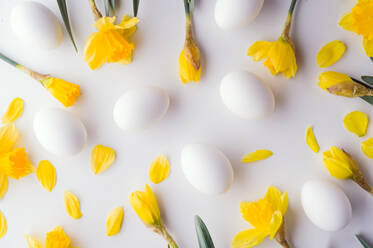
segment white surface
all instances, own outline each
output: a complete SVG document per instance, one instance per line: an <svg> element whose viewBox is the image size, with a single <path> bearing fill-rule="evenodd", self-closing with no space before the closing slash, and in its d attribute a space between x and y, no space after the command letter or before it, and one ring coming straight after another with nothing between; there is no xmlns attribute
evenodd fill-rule
<svg viewBox="0 0 373 248"><path fill-rule="evenodd" d="M4 63L0 63L1 86L0 99L1 112L5 111L8 104L15 96L25 99L24 114L16 123L23 135L21 145L25 145L35 165L42 159L48 159L57 167L58 181L52 193L46 192L38 183L34 174L17 181L11 179L8 193L0 202L0 208L7 218L9 231L0 242L0 247L9 248L27 247L23 235L28 233L42 239L45 233L58 225L62 225L76 246L88 248L117 247L166 247L166 243L159 237L145 228L129 205L128 195L134 190L143 188L145 183L150 183L147 175L150 164L157 155L163 153L169 157L172 171L169 178L159 185L151 185L157 195L165 222L182 248L197 247L193 218L198 213L208 226L217 248L227 248L236 233L251 226L240 217L239 203L263 197L268 186L272 184L289 191L290 205L286 217L289 238L295 247L309 248L322 247L335 247L361 248L353 235L360 232L373 240L373 198L351 182L333 180L321 163L321 152L333 145L341 146L352 153L358 160L369 182L373 183L372 161L364 156L360 149L360 142L373 135L372 122L365 138L359 138L343 129L342 119L349 111L360 110L373 117L373 107L359 99L348 99L331 96L317 87L317 76L323 69L318 69L315 62L317 50L327 42L337 39L344 41L348 47L345 57L329 69L349 73L354 76L372 74L373 65L363 52L361 38L338 27L337 23L343 14L351 9L356 1L324 0L300 0L297 8L293 33L299 69L295 79L287 80L282 76L273 77L261 63L254 62L246 56L246 50L255 40L276 40L280 34L290 0L266 0L258 18L246 28L230 32L219 29L214 20L214 1L197 1L195 15L196 32L203 56L203 71L201 83L183 85L178 78L178 57L184 43L184 13L182 0L141 1L139 13L141 20L134 38L136 45L133 64L127 65L108 64L92 72L82 59L84 41L94 29L93 21L87 1L68 1L72 25L80 52L77 56L65 32L62 46L50 52L40 52L31 47L25 47L11 32L9 21L11 8L19 1L3 0L0 4L0 50L22 63L42 72L48 72L81 85L83 94L72 111L79 115L87 128L88 144L82 152L74 157L63 159L48 154L38 143L32 131L32 119L39 110L47 106L61 106L42 87L22 73ZM277 101L276 110L270 118L260 121L244 121L225 109L219 95L220 80L227 72L243 69L254 72L272 87ZM180 164L180 151L185 145L194 142L213 144L222 150L232 162L235 174L235 180L230 190L221 196L207 196L194 189L183 176ZM303 182L315 178L326 178L339 184L351 200L353 212L352 222L344 229L334 233L321 231L306 218L300 203L300 192ZM112 112L115 101L127 89L149 84L157 85L167 90L171 99L170 109L163 119L146 131L134 134L121 131L112 120ZM110 169L98 176L89 171L90 150L98 143L114 147L117 153L117 159ZM120 234L110 238L105 236L105 219L108 212L119 204L125 207L125 219ZM80 197L83 215L80 220L73 220L66 214L63 204L63 190L70 190ZM240 159L245 153L262 148L270 149L275 153L271 158L251 165L240 164ZM314 125L321 148L320 154L315 154L304 144L306 126ZM132 11L131 1L122 1L121 15ZM259 247L280 247L273 241L266 239ZM58 13L57 2L42 0L45 4Z"/></svg>

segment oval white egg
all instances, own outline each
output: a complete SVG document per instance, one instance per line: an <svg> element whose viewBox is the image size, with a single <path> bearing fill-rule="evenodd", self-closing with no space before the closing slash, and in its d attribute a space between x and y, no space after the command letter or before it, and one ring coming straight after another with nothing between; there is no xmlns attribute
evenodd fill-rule
<svg viewBox="0 0 373 248"><path fill-rule="evenodd" d="M60 156L68 156L73 155L81 151L86 142L87 135L85 127L81 121L71 113L60 109L50 108L52 109L46 109L41 111L35 116L33 125L35 135L40 144L50 153Z"/></svg>
<svg viewBox="0 0 373 248"><path fill-rule="evenodd" d="M272 91L258 78L253 74L246 71L236 71L228 74L222 79L220 89L220 94L223 102L229 110L244 119L260 119L270 115L274 111L275 101Z"/></svg>
<svg viewBox="0 0 373 248"><path fill-rule="evenodd" d="M215 19L217 24L220 28L228 30L229 29L233 29L243 27L247 25L253 21L258 15L263 5L264 0L217 0L215 7Z"/></svg>
<svg viewBox="0 0 373 248"><path fill-rule="evenodd" d="M321 229L327 231L336 231L345 227L349 222L351 218L352 212L350 201L343 191L337 186L331 182L320 180L312 180L305 183L302 188L301 197L302 206L307 216L311 221L314 224Z"/></svg>
<svg viewBox="0 0 373 248"><path fill-rule="evenodd" d="M164 116L167 111L169 104L169 97L166 91L160 88L156 87L145 87L143 88L133 89L126 92L118 99L114 107L113 114L114 120L119 127L124 130L140 130L145 128L149 126L159 120Z"/></svg>
<svg viewBox="0 0 373 248"><path fill-rule="evenodd" d="M31 1L25 1L21 2L14 7L11 14L11 24L12 30L20 40L31 48L39 48L45 50L52 49L58 47L62 40L62 31L61 26L58 20L51 10L45 6L40 3Z"/></svg>
<svg viewBox="0 0 373 248"><path fill-rule="evenodd" d="M183 173L192 186L193 186L202 193L211 194L219 194L228 190L233 182L233 170L230 162L226 156L218 149L213 146L202 144L192 144L184 147L181 153L181 162Z"/></svg>

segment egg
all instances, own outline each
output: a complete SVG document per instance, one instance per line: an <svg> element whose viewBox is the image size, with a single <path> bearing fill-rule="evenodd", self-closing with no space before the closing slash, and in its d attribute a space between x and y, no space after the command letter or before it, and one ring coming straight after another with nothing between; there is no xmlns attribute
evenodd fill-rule
<svg viewBox="0 0 373 248"><path fill-rule="evenodd" d="M226 30L238 28L243 27L247 25L253 21L258 15L263 5L264 0L217 0L215 7L215 18L217 25L221 28Z"/></svg>
<svg viewBox="0 0 373 248"><path fill-rule="evenodd" d="M35 136L41 145L49 152L55 155L62 156L70 156L80 152L86 143L87 135L86 128L80 120L71 113L60 109L51 108L40 111L35 117L33 124Z"/></svg>
<svg viewBox="0 0 373 248"><path fill-rule="evenodd" d="M48 50L53 49L59 46L62 40L62 29L58 20L51 10L40 3L31 1L24 1L16 5L11 12L11 24L12 30L21 41L32 49L37 48L44 50Z"/></svg>
<svg viewBox="0 0 373 248"><path fill-rule="evenodd" d="M238 71L229 73L221 80L220 91L221 98L225 106L232 112L242 118L247 119L260 119L269 116L274 111L275 105L275 99L271 89L267 86L258 78L253 74L246 71Z"/></svg>
<svg viewBox="0 0 373 248"><path fill-rule="evenodd" d="M114 107L113 114L114 120L119 127L124 130L141 130L148 127L152 124L159 120L164 116L168 109L169 103L169 97L166 91L160 88L150 86L146 87L129 90L122 95L117 101Z"/></svg>
<svg viewBox="0 0 373 248"><path fill-rule="evenodd" d="M336 231L345 227L349 222L351 218L352 212L350 201L343 191L337 186L331 182L319 180L312 180L305 183L302 188L301 195L301 202L304 210L307 216L311 221L315 225L321 229L327 231Z"/></svg>
<svg viewBox="0 0 373 248"><path fill-rule="evenodd" d="M184 175L191 185L201 192L214 195L222 193L229 189L233 181L233 170L230 162L226 156L218 149L211 145L199 144L192 144L183 148L181 155L181 164Z"/></svg>

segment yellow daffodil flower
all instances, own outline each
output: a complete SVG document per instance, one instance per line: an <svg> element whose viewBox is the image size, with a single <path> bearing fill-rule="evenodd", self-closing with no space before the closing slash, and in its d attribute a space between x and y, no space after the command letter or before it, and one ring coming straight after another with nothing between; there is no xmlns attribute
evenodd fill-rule
<svg viewBox="0 0 373 248"><path fill-rule="evenodd" d="M162 222L161 216L157 201L155 196L151 188L147 184L145 187L145 191L137 191L132 193L129 197L130 203L133 208L141 220L147 227L152 229L155 232L161 235L169 244L173 248L178 248L176 243L166 229Z"/></svg>
<svg viewBox="0 0 373 248"><path fill-rule="evenodd" d="M306 143L314 153L318 153L320 149L319 145L314 134L312 126L311 126L307 128L306 133Z"/></svg>
<svg viewBox="0 0 373 248"><path fill-rule="evenodd" d="M132 60L132 54L135 47L133 43L129 41L130 36L136 31L136 25L140 20L136 17L132 18L128 15L125 15L122 20L118 25L114 24L116 17L103 17L96 7L94 0L90 0L91 6L96 21L94 25L98 31L89 36L86 42L84 50L84 59L92 70L94 70L100 67L105 63L110 63L129 64Z"/></svg>
<svg viewBox="0 0 373 248"><path fill-rule="evenodd" d="M294 46L289 34L292 21L293 11L297 0L292 0L291 5L289 9L288 15L283 32L279 39L273 42L265 41L258 41L253 44L247 51L247 55L253 57L254 61L258 61L265 60L264 65L268 68L272 75L283 73L286 78L290 78L295 77L297 70L297 66Z"/></svg>
<svg viewBox="0 0 373 248"><path fill-rule="evenodd" d="M234 237L234 238L231 244L231 248L247 248L256 246L263 241L265 237L269 236L270 240L274 238L284 247L290 247L285 236L285 229L284 216L287 210L288 204L288 196L287 192L283 193L278 189L270 185L264 198L254 202L241 202L240 207L243 218L251 224L255 228L240 232Z"/></svg>
<svg viewBox="0 0 373 248"><path fill-rule="evenodd" d="M9 105L7 110L1 119L3 124L7 124L13 122L22 114L24 105L24 101L20 98L16 97L18 98L14 98Z"/></svg>
<svg viewBox="0 0 373 248"><path fill-rule="evenodd" d="M366 53L368 57L373 57L373 0L358 0L357 4L355 5L350 13L345 14L338 24L345 29L353 32L359 35L363 36L363 46Z"/></svg>
<svg viewBox="0 0 373 248"><path fill-rule="evenodd" d="M348 114L347 114L343 120L344 127L349 131L356 134L357 136L362 137L366 134L367 129L369 121L368 117L365 113L358 111L354 111Z"/></svg>
<svg viewBox="0 0 373 248"><path fill-rule="evenodd" d="M328 170L331 175L332 176L337 179L350 179L352 180L365 190L373 195L373 190L370 186L366 181L360 169L358 164L354 158L349 154L343 150L333 146L330 150L323 153L323 162L325 166Z"/></svg>
<svg viewBox="0 0 373 248"><path fill-rule="evenodd" d="M319 79L318 86L332 94L340 96L349 97L353 98L354 97L369 96L373 96L373 90L359 83L355 82L352 78L345 74L337 72L332 71L328 71L320 74L318 79Z"/></svg>
<svg viewBox="0 0 373 248"><path fill-rule="evenodd" d="M184 0L184 3L186 15L186 35L184 47L181 52L179 56L179 73L181 81L185 84L192 81L197 82L200 80L201 74L200 51L198 45L195 41L193 34L193 28L191 16L192 12L190 5L190 0Z"/></svg>
<svg viewBox="0 0 373 248"><path fill-rule="evenodd" d="M338 40L337 40L330 42L323 46L318 53L316 59L318 66L322 68L331 66L332 65L338 61L343 55L345 53L346 47L344 43Z"/></svg>
<svg viewBox="0 0 373 248"><path fill-rule="evenodd" d="M46 234L45 247L48 248L71 248L74 246L71 246L71 241L69 237L64 231L61 226L59 226L54 229ZM28 235L25 235L26 240L29 248L40 248L42 247L39 241Z"/></svg>

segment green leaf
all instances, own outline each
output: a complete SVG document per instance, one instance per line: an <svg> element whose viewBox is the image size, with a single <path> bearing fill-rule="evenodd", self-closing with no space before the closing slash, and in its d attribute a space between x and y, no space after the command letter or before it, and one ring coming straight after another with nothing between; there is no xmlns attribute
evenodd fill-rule
<svg viewBox="0 0 373 248"><path fill-rule="evenodd" d="M57 1L62 18L66 29L70 38L72 42L76 52L78 52L78 50L75 42L73 36L71 29L70 23L69 19L68 14L66 3L66 0L57 0Z"/></svg>
<svg viewBox="0 0 373 248"><path fill-rule="evenodd" d="M104 0L105 11L105 15L108 16L110 16L110 11L111 5L109 1L110 0Z"/></svg>
<svg viewBox="0 0 373 248"><path fill-rule="evenodd" d="M189 0L189 8L191 13L193 13L195 4L195 0Z"/></svg>
<svg viewBox="0 0 373 248"><path fill-rule="evenodd" d="M137 17L138 9L140 0L133 0L133 12L135 17Z"/></svg>
<svg viewBox="0 0 373 248"><path fill-rule="evenodd" d="M202 220L197 214L195 217L195 226L198 239L199 247L200 248L215 248L215 247L212 240L208 230L206 226Z"/></svg>
<svg viewBox="0 0 373 248"><path fill-rule="evenodd" d="M373 57L370 57L370 58L373 63Z"/></svg>
<svg viewBox="0 0 373 248"><path fill-rule="evenodd" d="M113 11L114 10L115 10L117 3L116 5L116 0L110 0L110 5Z"/></svg>
<svg viewBox="0 0 373 248"><path fill-rule="evenodd" d="M361 76L361 79L366 82L369 86L373 87L373 77L371 76Z"/></svg>
<svg viewBox="0 0 373 248"><path fill-rule="evenodd" d="M360 235L356 235L356 237L362 245L364 248L373 248L373 247L366 242Z"/></svg>

